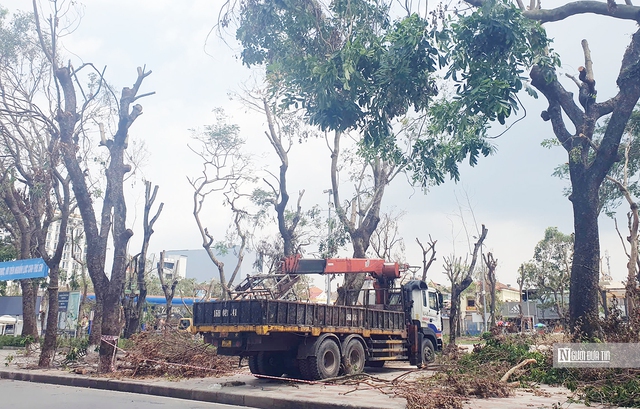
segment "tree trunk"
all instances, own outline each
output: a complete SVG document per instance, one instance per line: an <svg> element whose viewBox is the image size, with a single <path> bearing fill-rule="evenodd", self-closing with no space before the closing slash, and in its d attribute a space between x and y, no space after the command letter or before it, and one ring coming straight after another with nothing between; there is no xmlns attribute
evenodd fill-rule
<svg viewBox="0 0 640 409"><path fill-rule="evenodd" d="M600 254L598 224L598 186L591 186L577 180L572 180L572 186L573 190L570 199L573 205L575 241L570 281L570 327L574 330L577 337L589 339L597 335L599 331L598 321L598 299Z"/></svg>
<svg viewBox="0 0 640 409"><path fill-rule="evenodd" d="M58 310L59 312L58 295L59 291L58 286L58 281L59 271L57 267L50 269L49 278L49 283L47 291L49 308L46 323L46 328L45 337L41 352L39 359L38 366L42 368L46 368L50 366L52 362L55 353L57 340Z"/></svg>
<svg viewBox="0 0 640 409"><path fill-rule="evenodd" d="M356 274L345 274L343 286L338 289L338 298L336 302L337 305L355 305L358 300L360 291L365 282L366 274L362 273L358 273ZM361 229L352 233L352 241L354 250L353 257L356 258L366 258L366 250L368 247L370 234L366 238L364 233Z"/></svg>
<svg viewBox="0 0 640 409"><path fill-rule="evenodd" d="M120 298L120 291L109 291L106 295L104 302L101 327L102 333L100 345L100 363L99 368L100 372L110 372L115 369L114 364L115 350L121 329ZM104 306L110 306L105 309Z"/></svg>
<svg viewBox="0 0 640 409"><path fill-rule="evenodd" d="M460 294L458 286L452 284L451 305L450 309L449 324L450 332L449 341L449 345L456 345L456 341L458 329L460 318L459 310L460 304Z"/></svg>
<svg viewBox="0 0 640 409"><path fill-rule="evenodd" d="M89 344L99 346L101 338L102 330L102 320L103 304L102 297L98 297L98 295L96 292L96 299L95 306L94 315L93 319L91 323L91 328L89 338Z"/></svg>
<svg viewBox="0 0 640 409"><path fill-rule="evenodd" d="M39 336L37 326L37 314L35 310L36 308L37 294L37 285L32 279L25 279L19 280L22 292L23 323L23 325L21 336L31 336L34 340L38 340Z"/></svg>

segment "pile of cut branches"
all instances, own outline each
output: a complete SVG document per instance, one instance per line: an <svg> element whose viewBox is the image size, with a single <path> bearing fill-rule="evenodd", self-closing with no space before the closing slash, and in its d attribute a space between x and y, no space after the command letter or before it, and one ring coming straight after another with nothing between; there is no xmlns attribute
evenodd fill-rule
<svg viewBox="0 0 640 409"><path fill-rule="evenodd" d="M191 334L169 329L159 332L147 331L134 335L131 339L125 354L119 365L119 372L124 375L134 377L157 376L178 377L182 378L191 377L200 377L219 376L236 372L238 371L237 359L217 355L214 347L194 338Z"/></svg>

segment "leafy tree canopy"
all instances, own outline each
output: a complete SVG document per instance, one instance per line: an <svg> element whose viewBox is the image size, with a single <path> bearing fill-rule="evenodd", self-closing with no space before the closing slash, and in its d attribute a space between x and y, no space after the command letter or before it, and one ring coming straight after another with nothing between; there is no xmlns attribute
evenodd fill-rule
<svg viewBox="0 0 640 409"><path fill-rule="evenodd" d="M460 177L457 165L467 157L473 166L481 155L489 155L493 149L485 136L489 123L496 120L503 124L518 108L517 94L524 86L523 72L534 64L553 65L559 62L548 50L549 40L539 24L523 17L520 11L505 0L492 0L471 13L449 15L445 12L431 22L414 12L394 20L389 2L372 0L338 0L325 5L317 1L299 0L243 0L239 10L239 25L236 34L243 47L242 62L248 66L264 64L271 86L284 94L283 107L304 107L309 122L323 129L341 132L356 130L362 133L363 152L370 150L403 164L413 175L413 181L424 186L442 183L447 175L456 180ZM411 150L405 155L398 146L394 123L408 114L411 108L425 121L411 133ZM438 97L438 81L453 81L455 92L452 98Z"/></svg>

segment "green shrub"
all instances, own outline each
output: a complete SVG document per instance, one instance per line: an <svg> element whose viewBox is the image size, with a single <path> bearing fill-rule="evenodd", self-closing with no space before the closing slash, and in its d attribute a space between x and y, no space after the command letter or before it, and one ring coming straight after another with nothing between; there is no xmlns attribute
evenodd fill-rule
<svg viewBox="0 0 640 409"><path fill-rule="evenodd" d="M2 335L0 337L0 347L25 347L33 343L34 341L33 337L29 336L23 337L24 336Z"/></svg>

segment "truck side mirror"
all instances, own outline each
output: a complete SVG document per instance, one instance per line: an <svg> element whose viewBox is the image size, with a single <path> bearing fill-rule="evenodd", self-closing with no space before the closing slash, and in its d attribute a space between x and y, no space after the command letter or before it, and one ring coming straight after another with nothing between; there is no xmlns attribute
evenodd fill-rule
<svg viewBox="0 0 640 409"><path fill-rule="evenodd" d="M440 293L438 293L438 301L439 309L442 310L443 308L443 295Z"/></svg>

